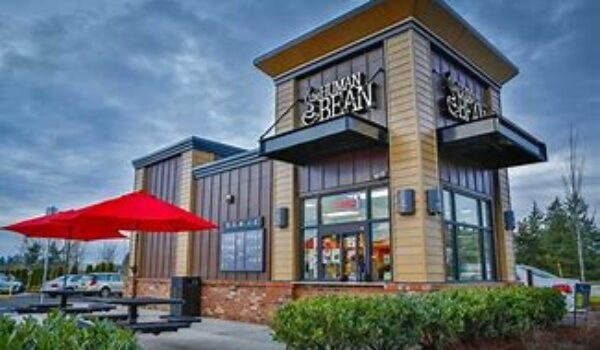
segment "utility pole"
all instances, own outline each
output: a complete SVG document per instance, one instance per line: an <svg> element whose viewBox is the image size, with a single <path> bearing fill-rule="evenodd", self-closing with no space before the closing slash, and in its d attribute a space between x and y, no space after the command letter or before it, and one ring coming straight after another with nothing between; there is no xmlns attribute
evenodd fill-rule
<svg viewBox="0 0 600 350"><path fill-rule="evenodd" d="M48 265L48 257L49 243L50 239L46 239L46 241L44 253L44 265L43 269L42 288L45 283L47 279ZM57 210L58 211L56 207L52 206L46 208L46 215L51 215L56 214ZM44 293L40 293L40 303L44 303Z"/></svg>

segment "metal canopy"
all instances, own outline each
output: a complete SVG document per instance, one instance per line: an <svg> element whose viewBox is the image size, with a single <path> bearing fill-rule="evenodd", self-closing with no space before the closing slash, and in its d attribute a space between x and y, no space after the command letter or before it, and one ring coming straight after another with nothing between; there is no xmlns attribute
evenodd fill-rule
<svg viewBox="0 0 600 350"><path fill-rule="evenodd" d="M453 157L458 156L492 169L502 168L547 161L546 145L525 131L503 117L493 116L488 118L475 121L464 124L460 124L442 128L438 130L438 140L440 152Z"/></svg>
<svg viewBox="0 0 600 350"><path fill-rule="evenodd" d="M305 165L313 159L374 146L385 146L388 142L387 131L385 127L354 115L344 115L318 124L290 131L260 140L260 155L270 158L280 160L299 165Z"/></svg>

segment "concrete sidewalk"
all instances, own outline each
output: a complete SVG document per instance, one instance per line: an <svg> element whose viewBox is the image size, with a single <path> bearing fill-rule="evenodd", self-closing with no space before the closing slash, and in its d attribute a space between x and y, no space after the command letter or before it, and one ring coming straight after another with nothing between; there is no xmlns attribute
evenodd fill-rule
<svg viewBox="0 0 600 350"><path fill-rule="evenodd" d="M203 318L201 323L194 324L188 329L181 329L175 333L164 333L157 336L149 334L139 335L140 345L149 350L168 349L178 350L197 349L206 349L235 350L242 349L246 350L257 349L285 349L284 345L276 343L272 340L270 327L237 322L206 318Z"/></svg>

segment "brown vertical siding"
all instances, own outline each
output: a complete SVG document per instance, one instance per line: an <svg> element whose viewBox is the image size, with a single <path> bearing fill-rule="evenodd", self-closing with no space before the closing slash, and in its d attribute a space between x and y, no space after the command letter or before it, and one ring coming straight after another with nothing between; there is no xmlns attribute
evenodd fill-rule
<svg viewBox="0 0 600 350"><path fill-rule="evenodd" d="M375 180L378 175L388 171L388 150L380 148L373 148L329 157L298 168L299 191L301 194L332 189L339 187L369 182Z"/></svg>
<svg viewBox="0 0 600 350"><path fill-rule="evenodd" d="M170 233L149 233L140 235L140 253L141 257L140 276L148 278L166 278L171 277L175 264L176 235ZM175 157L168 160L152 165L147 168L147 190L152 194L170 203L178 204L179 200L179 190L180 176L179 172L181 159L180 157Z"/></svg>
<svg viewBox="0 0 600 350"><path fill-rule="evenodd" d="M226 221L247 219L251 217L263 216L265 220L266 235L265 240L265 269L262 273L250 272L220 272L220 230L213 230L193 233L191 262L192 274L208 279L257 280L268 280L270 268L270 252L271 192L272 164L269 160L245 166L196 179L198 198L196 212L200 215L220 225ZM234 196L234 203L228 205L224 199L228 193Z"/></svg>
<svg viewBox="0 0 600 350"><path fill-rule="evenodd" d="M436 51L432 51L431 57L432 65L432 76L434 96L437 106L435 106L437 123L437 127L443 127L457 123L446 115L441 107L445 94L443 90L443 76L449 71L452 78L473 91L480 102L486 101L486 91L493 91L494 96L498 96L498 98L494 98L491 108L496 111L495 106L499 104L499 93L493 88L488 87L480 80L458 65ZM445 154L441 151L439 162L440 172L440 179L445 184L460 187L475 192L491 196L493 193L493 171L484 169L466 159L460 159L452 158Z"/></svg>
<svg viewBox="0 0 600 350"><path fill-rule="evenodd" d="M376 72L384 66L383 47L378 47L365 50L353 57L349 58L329 67L299 79L297 85L299 98L304 99L311 87L317 88L333 81L351 74L360 72L364 73L367 80L374 76L373 82L378 86L375 90L375 99L377 108L370 110L364 117L381 125L386 125L386 114L385 112L386 100L384 88L385 84L385 75L381 73L374 77ZM302 115L305 107L302 103L299 108L299 112L298 116Z"/></svg>

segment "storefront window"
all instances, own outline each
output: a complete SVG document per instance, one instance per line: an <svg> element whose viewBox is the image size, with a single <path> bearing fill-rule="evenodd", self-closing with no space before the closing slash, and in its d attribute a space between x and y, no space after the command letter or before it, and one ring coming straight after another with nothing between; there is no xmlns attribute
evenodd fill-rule
<svg viewBox="0 0 600 350"><path fill-rule="evenodd" d="M360 221L366 220L366 192L350 192L352 193L347 193L322 197L321 201L322 213L322 224L333 224Z"/></svg>
<svg viewBox="0 0 600 350"><path fill-rule="evenodd" d="M446 224L444 233L445 237L445 264L447 280L452 281L455 279L454 256L454 245L455 247L454 238L454 226L450 224Z"/></svg>
<svg viewBox="0 0 600 350"><path fill-rule="evenodd" d="M324 236L322 239L322 257L323 275L324 279L329 280L340 280L341 254L341 246L337 235L332 235L330 236Z"/></svg>
<svg viewBox="0 0 600 350"><path fill-rule="evenodd" d="M387 186L372 189L307 198L302 203L302 251L303 280L361 281L391 281L392 275L389 197Z"/></svg>
<svg viewBox="0 0 600 350"><path fill-rule="evenodd" d="M317 199L312 198L314 199L308 199L304 201L304 227L311 226L316 226L317 224L318 211L317 210Z"/></svg>
<svg viewBox="0 0 600 350"><path fill-rule="evenodd" d="M371 280L375 281L390 281L392 277L391 264L390 226L389 222L381 222L379 223L373 223L371 228L372 234Z"/></svg>
<svg viewBox="0 0 600 350"><path fill-rule="evenodd" d="M457 280L462 281L493 280L496 278L495 269L495 252L494 239L491 216L491 204L489 200L475 198L445 190L443 193L445 229L445 256L447 281Z"/></svg>
<svg viewBox="0 0 600 350"><path fill-rule="evenodd" d="M458 270L459 280L463 281L476 280L482 280L482 263L480 251L480 243L478 231L476 229L458 226L456 232L456 243L458 251Z"/></svg>
<svg viewBox="0 0 600 350"><path fill-rule="evenodd" d="M372 219L383 219L389 217L389 209L388 188L379 188L371 190L371 211Z"/></svg>
<svg viewBox="0 0 600 350"><path fill-rule="evenodd" d="M468 197L461 195L455 194L454 198L455 208L455 221L461 223L473 225L479 225L478 214L478 203L476 199Z"/></svg>
<svg viewBox="0 0 600 350"><path fill-rule="evenodd" d="M318 249L317 233L317 229L305 229L304 232L304 264L303 273L304 279L311 280L318 278L318 267L317 269L318 260L317 247Z"/></svg>

